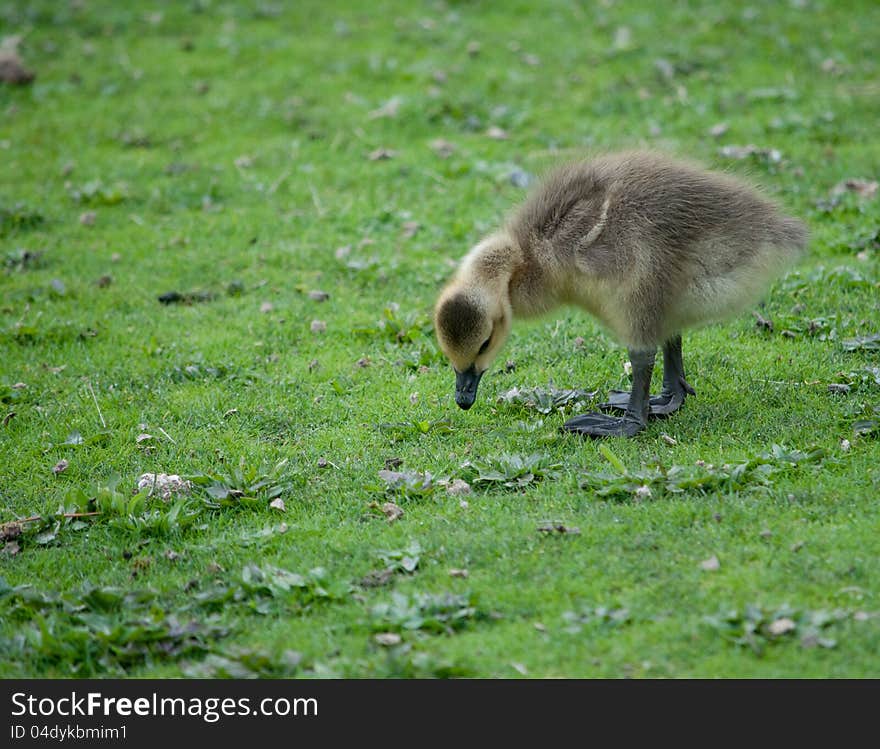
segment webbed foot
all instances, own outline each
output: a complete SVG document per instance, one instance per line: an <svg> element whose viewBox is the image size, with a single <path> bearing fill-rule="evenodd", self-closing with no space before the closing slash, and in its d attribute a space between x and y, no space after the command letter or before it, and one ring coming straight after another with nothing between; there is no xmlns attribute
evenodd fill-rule
<svg viewBox="0 0 880 749"><path fill-rule="evenodd" d="M683 404L687 393L694 395L695 391L688 385L688 390L683 389L670 392L664 391L657 395L649 397L649 415L653 417L661 417L666 416L678 410ZM629 408L630 392L611 390L606 402L599 404L598 408L604 410L625 411Z"/></svg>
<svg viewBox="0 0 880 749"><path fill-rule="evenodd" d="M646 428L646 423L640 420L631 412L620 418L598 413L589 413L569 419L560 429L565 432L578 434L595 438L606 437L632 437Z"/></svg>

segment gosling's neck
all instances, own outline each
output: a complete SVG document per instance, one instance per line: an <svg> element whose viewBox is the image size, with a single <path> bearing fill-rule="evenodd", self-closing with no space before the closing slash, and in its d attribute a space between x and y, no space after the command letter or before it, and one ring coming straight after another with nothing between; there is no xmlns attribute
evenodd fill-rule
<svg viewBox="0 0 880 749"><path fill-rule="evenodd" d="M521 247L509 233L502 231L488 237L478 244L465 258L461 267L461 277L500 296L506 296L516 317L529 317L546 312L560 303L549 282L548 274L531 252Z"/></svg>

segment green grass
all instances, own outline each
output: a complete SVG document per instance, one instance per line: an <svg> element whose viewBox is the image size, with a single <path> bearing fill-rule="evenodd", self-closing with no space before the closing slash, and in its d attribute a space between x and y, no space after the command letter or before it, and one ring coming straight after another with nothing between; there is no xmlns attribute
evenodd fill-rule
<svg viewBox="0 0 880 749"><path fill-rule="evenodd" d="M370 3L62 3L47 1L0 5L0 35L23 34L21 54L38 76L29 88L0 87L0 351L0 522L42 515L0 552L0 676L207 674L540 677L870 677L880 668L880 450L876 430L856 436L855 424L875 419L880 400L877 350L848 350L843 341L878 333L880 197L830 196L842 179L880 177L879 7L875 2L725 3ZM564 158L639 144L659 148L751 177L810 225L812 240L804 263L773 286L760 313L775 323L767 332L749 314L685 336L685 362L698 397L632 441L589 442L560 435L564 414L497 402L512 387L625 388L624 354L587 315L573 310L518 326L471 412L454 408L452 371L438 354L430 327L430 307L454 263L524 194L510 174L536 174ZM144 471L207 477L172 516L161 501L129 498ZM400 472L431 473L388 493L378 472L397 457ZM723 145L778 149L782 160L724 158ZM656 464L693 474L694 486L679 492L651 472ZM795 465L772 453L773 445L825 452ZM159 304L160 294L213 294L190 304ZM452 497L439 481L468 479L472 494ZM58 508L102 514L55 523ZM380 506L391 499L406 513L389 524ZM390 566L385 585L361 585L366 575ZM448 159L434 153L435 138L454 144ZM390 99L399 102L395 117L374 116ZM536 470L503 456L536 456ZM506 141L486 137L490 125L506 130ZM394 151L392 159L370 160L379 147ZM185 634L168 617L198 626Z"/></svg>

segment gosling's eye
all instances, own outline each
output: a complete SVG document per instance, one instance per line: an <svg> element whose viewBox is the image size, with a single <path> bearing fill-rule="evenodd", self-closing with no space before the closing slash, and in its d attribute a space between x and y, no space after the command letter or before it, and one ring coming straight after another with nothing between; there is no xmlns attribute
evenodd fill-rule
<svg viewBox="0 0 880 749"><path fill-rule="evenodd" d="M488 348L490 344L491 340L491 335L481 346L478 352L478 355L482 355Z"/></svg>

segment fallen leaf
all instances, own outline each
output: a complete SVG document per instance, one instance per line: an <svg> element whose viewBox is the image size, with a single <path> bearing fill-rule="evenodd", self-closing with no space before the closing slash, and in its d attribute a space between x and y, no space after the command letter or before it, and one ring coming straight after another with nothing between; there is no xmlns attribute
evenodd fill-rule
<svg viewBox="0 0 880 749"><path fill-rule="evenodd" d="M720 569L720 563L717 556L713 555L700 563L700 567L705 571L714 571Z"/></svg>
<svg viewBox="0 0 880 749"><path fill-rule="evenodd" d="M392 523L404 516L404 510L393 502L386 502L382 504L381 509L386 518L389 523Z"/></svg>
<svg viewBox="0 0 880 749"><path fill-rule="evenodd" d="M275 499L270 503L270 508L278 510L281 512L286 512L286 507L284 501L279 497Z"/></svg>
<svg viewBox="0 0 880 749"><path fill-rule="evenodd" d="M666 433L662 433L661 437L668 445L673 446L677 445L677 440Z"/></svg>
<svg viewBox="0 0 880 749"><path fill-rule="evenodd" d="M21 536L23 532L23 525L17 521L9 521L0 525L0 541L9 541L17 538Z"/></svg>
<svg viewBox="0 0 880 749"><path fill-rule="evenodd" d="M783 617L771 622L768 627L770 634L777 636L785 634L792 631L796 628L796 624L792 619Z"/></svg>
<svg viewBox="0 0 880 749"><path fill-rule="evenodd" d="M416 234L420 228L420 224L415 221L408 221L403 224L402 229L402 236L407 239L411 238L416 235Z"/></svg>
<svg viewBox="0 0 880 749"><path fill-rule="evenodd" d="M525 665L517 662L511 662L511 667L516 671L523 676L528 676L528 671Z"/></svg>
<svg viewBox="0 0 880 749"><path fill-rule="evenodd" d="M545 523L537 527L537 531L541 533L565 535L579 535L581 531L579 527L569 527L561 523Z"/></svg>
<svg viewBox="0 0 880 749"><path fill-rule="evenodd" d="M710 136L717 138L722 136L728 132L729 128L728 124L724 122L720 122L710 128L708 132Z"/></svg>
<svg viewBox="0 0 880 749"><path fill-rule="evenodd" d="M325 321L315 319L311 322L310 327L311 332L316 334L325 332L327 328L327 325Z"/></svg>
<svg viewBox="0 0 880 749"><path fill-rule="evenodd" d="M476 41L469 41L466 47L466 51L468 55L472 57L476 57L480 52L482 48L480 42Z"/></svg>
<svg viewBox="0 0 880 749"><path fill-rule="evenodd" d="M92 211L88 211L81 214L79 218L80 224L87 226L91 226L95 224L96 218L96 212Z"/></svg>
<svg viewBox="0 0 880 749"><path fill-rule="evenodd" d="M389 647L401 644L402 639L399 634L392 632L385 632L374 635L374 641L378 644L384 647Z"/></svg>
<svg viewBox="0 0 880 749"><path fill-rule="evenodd" d="M7 541L4 546L3 551L10 556L14 556L20 553L20 547L17 541L11 540L13 541Z"/></svg>
<svg viewBox="0 0 880 749"><path fill-rule="evenodd" d="M33 72L25 68L17 49L21 40L21 36L11 36L3 39L0 45L0 81L13 85L26 85L32 83L35 77Z"/></svg>
<svg viewBox="0 0 880 749"><path fill-rule="evenodd" d="M771 319L765 318L759 313L757 311L752 313L756 320L756 327L771 332L774 330L774 325Z"/></svg>
<svg viewBox="0 0 880 749"><path fill-rule="evenodd" d="M322 302L329 300L330 294L324 291L318 290L313 290L308 292L308 298L313 301Z"/></svg>
<svg viewBox="0 0 880 749"><path fill-rule="evenodd" d="M380 147L372 151L368 155L368 160L373 161L388 160L393 158L397 155L395 150Z"/></svg>
<svg viewBox="0 0 880 749"><path fill-rule="evenodd" d="M262 313L268 313L273 311L274 307L273 303L266 301L261 304L259 310Z"/></svg>
<svg viewBox="0 0 880 749"><path fill-rule="evenodd" d="M469 573L467 569L450 569L448 574L452 577L466 579L469 577Z"/></svg>
<svg viewBox="0 0 880 749"><path fill-rule="evenodd" d="M62 459L52 468L53 474L57 475L64 472L68 468L69 464L66 459Z"/></svg>
<svg viewBox="0 0 880 749"><path fill-rule="evenodd" d="M455 152L456 148L454 144L444 139L439 138L432 140L429 144L430 148L434 151L435 154L441 158L448 158Z"/></svg>
<svg viewBox="0 0 880 749"><path fill-rule="evenodd" d="M136 443L141 443L145 441L153 439L152 435L145 433L140 433L136 438Z"/></svg>
<svg viewBox="0 0 880 749"><path fill-rule="evenodd" d="M16 416L16 412L12 411L11 411L6 414L6 415L3 420L3 426L6 427L12 419Z"/></svg>
<svg viewBox="0 0 880 749"><path fill-rule="evenodd" d="M509 136L507 132L501 128L493 125L488 128L486 132L486 136L494 140L506 140Z"/></svg>
<svg viewBox="0 0 880 749"><path fill-rule="evenodd" d="M630 28L626 26L621 26L616 28L612 46L615 51L624 51L630 48L632 41L632 34Z"/></svg>
<svg viewBox="0 0 880 749"><path fill-rule="evenodd" d="M359 584L361 587L368 588L382 587L389 584L394 576L396 570L392 567L387 567L382 569L369 571L360 581Z"/></svg>
<svg viewBox="0 0 880 749"><path fill-rule="evenodd" d="M777 163L781 162L782 158L781 152L776 149L768 148L761 148L752 144L749 144L744 146L734 145L723 146L718 153L723 157L735 160L742 160L752 156L756 156L770 163Z"/></svg>
<svg viewBox="0 0 880 749"><path fill-rule="evenodd" d="M402 101L401 97L397 96L394 96L378 108L368 113L368 119L372 120L380 118L391 118L396 117L399 111Z"/></svg>
<svg viewBox="0 0 880 749"><path fill-rule="evenodd" d="M165 501L170 500L173 495L184 495L189 494L192 488L191 482L183 479L178 475L161 473L157 474L151 473L144 473L138 478L137 485L137 490L140 491L148 490L148 497L157 494Z"/></svg>
<svg viewBox="0 0 880 749"><path fill-rule="evenodd" d="M447 493L452 496L465 496L472 493L472 488L468 483L461 479L454 479L447 484L446 489Z"/></svg>
<svg viewBox="0 0 880 749"><path fill-rule="evenodd" d="M880 187L880 183L876 181L859 178L849 178L838 183L830 191L832 196L838 196L847 192L852 192L856 194L861 198L868 199L874 198L877 194Z"/></svg>

